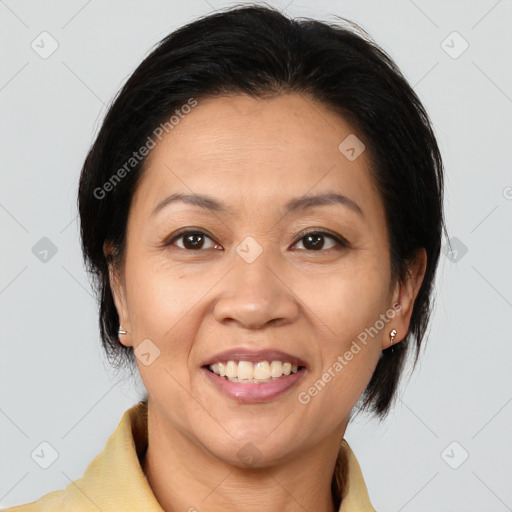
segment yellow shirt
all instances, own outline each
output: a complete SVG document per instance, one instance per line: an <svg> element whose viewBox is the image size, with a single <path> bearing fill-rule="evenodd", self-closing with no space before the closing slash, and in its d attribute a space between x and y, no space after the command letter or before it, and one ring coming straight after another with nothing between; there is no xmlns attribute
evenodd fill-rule
<svg viewBox="0 0 512 512"><path fill-rule="evenodd" d="M153 493L140 464L147 447L147 402L141 401L125 412L117 428L107 441L103 452L96 456L86 469L82 477L71 483L64 489L48 493L34 502L5 509L4 512L57 512L61 511L90 512L164 512ZM339 487L345 487L342 491L342 501L338 512L376 512L371 504L359 464L347 442L343 439L341 445L334 477L339 481L341 474L348 475L348 479Z"/></svg>

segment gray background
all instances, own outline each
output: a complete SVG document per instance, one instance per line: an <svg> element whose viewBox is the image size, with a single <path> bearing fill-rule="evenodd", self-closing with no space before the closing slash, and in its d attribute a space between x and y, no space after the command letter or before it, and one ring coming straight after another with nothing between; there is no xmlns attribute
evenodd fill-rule
<svg viewBox="0 0 512 512"><path fill-rule="evenodd" d="M80 167L110 100L154 43L185 22L229 4L218 0L189 0L185 6L171 1L93 1L39 2L0 0L0 136L0 223L1 235L0 296L2 356L0 360L0 507L30 502L79 478L92 458L101 451L124 411L138 400L143 390L140 383L110 370L99 345L96 307L81 259L75 198ZM271 2L293 15L332 20L330 12L357 21L394 58L422 100L435 126L446 168L446 208L448 228L455 252L442 254L437 282L437 302L426 351L413 376L401 389L396 409L383 424L362 416L347 429L346 437L360 461L373 504L380 511L512 511L511 373L512 243L512 152L512 3L508 1L313 1ZM59 456L47 470L30 458L34 450L52 454L39 443L48 442ZM44 30L59 44L55 52L44 59L40 54L51 49L52 41Z"/></svg>

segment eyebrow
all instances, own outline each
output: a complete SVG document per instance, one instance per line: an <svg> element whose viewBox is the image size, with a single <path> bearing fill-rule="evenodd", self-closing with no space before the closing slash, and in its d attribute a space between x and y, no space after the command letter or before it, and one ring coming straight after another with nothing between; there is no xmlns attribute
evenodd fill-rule
<svg viewBox="0 0 512 512"><path fill-rule="evenodd" d="M332 192L327 192L314 195L304 196L290 199L284 206L285 214L320 206L340 204L348 208L363 217L365 216L360 206L351 199L341 194ZM212 212L228 214L232 213L232 209L226 205L211 197L206 195L192 194L174 193L161 201L154 209L150 215L153 216L170 204L177 202L181 202L199 207Z"/></svg>

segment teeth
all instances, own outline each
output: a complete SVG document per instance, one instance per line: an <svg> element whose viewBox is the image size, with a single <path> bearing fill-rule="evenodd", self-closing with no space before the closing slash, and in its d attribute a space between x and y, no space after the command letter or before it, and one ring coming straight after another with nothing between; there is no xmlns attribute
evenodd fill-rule
<svg viewBox="0 0 512 512"><path fill-rule="evenodd" d="M231 378L237 377L237 372L238 364L233 361L228 361L226 367L226 377Z"/></svg>
<svg viewBox="0 0 512 512"><path fill-rule="evenodd" d="M248 364L252 366L251 370L253 374L252 378L259 380L263 380L267 379L271 377L271 370L268 361L264 361L262 362L257 362L254 366L249 363ZM244 362L239 362L239 369L240 365ZM240 369L239 374L240 376Z"/></svg>
<svg viewBox="0 0 512 512"><path fill-rule="evenodd" d="M289 362L273 361L269 364L269 361L261 361L254 364L249 361L243 361L236 362L231 360L226 363L221 362L210 365L209 368L215 374L225 377L229 380L236 382L269 382L283 376L287 376L291 373L297 373L298 369L298 365L293 365Z"/></svg>
<svg viewBox="0 0 512 512"><path fill-rule="evenodd" d="M241 380L248 380L254 378L254 367L252 363L247 361L240 361L238 364L238 371L236 375L232 375L232 377L237 377ZM233 364L235 364L234 361Z"/></svg>
<svg viewBox="0 0 512 512"><path fill-rule="evenodd" d="M279 361L272 361L271 365L270 366L271 376L275 378L280 377L282 374L282 363Z"/></svg>

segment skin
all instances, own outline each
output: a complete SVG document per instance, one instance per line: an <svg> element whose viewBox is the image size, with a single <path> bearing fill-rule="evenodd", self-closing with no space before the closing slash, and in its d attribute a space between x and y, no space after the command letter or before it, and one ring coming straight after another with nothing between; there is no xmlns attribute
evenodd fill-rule
<svg viewBox="0 0 512 512"><path fill-rule="evenodd" d="M128 221L126 253L122 268L111 268L111 284L121 324L128 333L120 341L135 348L147 338L160 349L160 354L149 366L136 361L149 397L149 444L143 467L155 496L166 511L200 510L251 511L334 511L330 488L337 453L353 408L371 378L382 349L390 345L389 331L397 329L395 344L407 335L413 305L424 275L427 255L420 249L407 282L397 282L391 277L387 228L382 201L372 181L366 151L351 162L337 148L350 133L365 141L346 121L311 98L294 93L263 100L241 95L203 100L150 152L145 173L133 197ZM311 366L298 385L269 403L243 404L220 393L199 370L202 363L213 354L239 346L254 348L277 348L302 358ZM362 332L398 302L402 308L306 406L296 396L313 385ZM285 214L283 208L288 199L328 191L344 194L361 207L363 216L340 203ZM212 212L177 201L151 216L156 204L174 192L209 195L231 207L231 213ZM326 235L323 248L315 250L300 231L328 230L350 242L345 248ZM192 250L182 236L166 247L164 242L184 227L203 231L207 237ZM235 250L248 235L257 241L263 251L256 260L248 264ZM259 461L249 468L236 455L249 441L258 449Z"/></svg>

